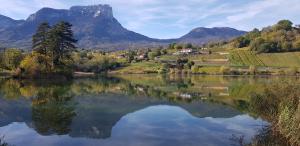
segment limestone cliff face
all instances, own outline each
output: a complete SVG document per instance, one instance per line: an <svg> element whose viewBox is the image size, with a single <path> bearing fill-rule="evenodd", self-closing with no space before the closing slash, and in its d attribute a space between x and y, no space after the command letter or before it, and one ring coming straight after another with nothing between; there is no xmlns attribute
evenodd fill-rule
<svg viewBox="0 0 300 146"><path fill-rule="evenodd" d="M113 13L112 7L108 5L94 5L92 6L74 6L69 9L61 9L43 8L35 13L30 15L27 19L22 21L23 23L19 25L16 25L16 20L11 19L7 17L5 21L0 19L0 43L8 47L17 47L27 49L31 49L31 36L35 33L36 29L40 23L44 22L48 22L52 25L61 21L65 21L70 22L73 26L75 37L79 40L78 47L94 49L106 47L109 48L109 44L113 44L124 43L124 45L132 43L147 42L151 42L155 40L134 32L130 31L126 29L114 18ZM10 27L4 27L6 26L12 26Z"/></svg>

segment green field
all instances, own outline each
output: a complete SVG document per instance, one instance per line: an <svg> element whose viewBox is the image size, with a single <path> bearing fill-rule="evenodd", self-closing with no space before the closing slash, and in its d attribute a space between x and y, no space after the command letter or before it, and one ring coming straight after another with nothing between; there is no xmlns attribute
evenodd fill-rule
<svg viewBox="0 0 300 146"><path fill-rule="evenodd" d="M240 50L236 50L230 51L230 62L232 66L248 66L252 65L259 66L278 67L300 67L300 52L296 52L278 53L269 53L257 54L248 50L244 49L238 49Z"/></svg>
<svg viewBox="0 0 300 146"><path fill-rule="evenodd" d="M218 66L227 65L229 62L225 60L228 58L228 55L220 55L216 53L212 54L204 54L186 55L166 55L160 56L159 61L170 62L176 62L177 59L182 58L186 58L194 62L195 62L196 65L207 66Z"/></svg>
<svg viewBox="0 0 300 146"><path fill-rule="evenodd" d="M161 64L153 61L148 61L150 62L144 62L132 63L128 66L124 67L114 71L112 71L112 73L123 74L137 74L154 73L158 73L158 71L161 67Z"/></svg>

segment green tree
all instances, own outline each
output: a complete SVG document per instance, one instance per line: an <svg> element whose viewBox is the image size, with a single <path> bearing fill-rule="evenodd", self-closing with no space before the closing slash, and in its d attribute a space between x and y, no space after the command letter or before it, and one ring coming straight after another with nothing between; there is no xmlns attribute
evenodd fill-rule
<svg viewBox="0 0 300 146"><path fill-rule="evenodd" d="M151 52L148 53L149 60L150 59L152 60L155 59L155 57L157 57L161 55L161 53L160 49L156 49L158 50L155 50Z"/></svg>
<svg viewBox="0 0 300 146"><path fill-rule="evenodd" d="M193 48L193 45L191 43L187 43L186 45L185 43L185 48Z"/></svg>
<svg viewBox="0 0 300 146"><path fill-rule="evenodd" d="M134 59L135 55L136 57L136 52L131 50L127 52L126 55L126 56L128 63L131 63Z"/></svg>
<svg viewBox="0 0 300 146"><path fill-rule="evenodd" d="M73 32L71 28L72 26L70 23L62 21L52 27L51 28L47 22L41 23L38 28L36 33L32 36L32 46L33 52L24 59L21 64L21 69L16 74L23 76L23 75L31 77L38 77L42 74L56 74L63 75L67 77L72 76L72 56L71 56L73 52L76 48L75 43L78 41L74 39Z"/></svg>
<svg viewBox="0 0 300 146"><path fill-rule="evenodd" d="M182 68L183 70L184 65L188 63L189 61L189 60L185 58L184 59L180 59L180 58L176 60L176 63L177 69L181 70Z"/></svg>
<svg viewBox="0 0 300 146"><path fill-rule="evenodd" d="M23 57L21 50L12 48L13 49L6 49L3 54L3 64L6 69L12 70L16 69L19 65Z"/></svg>
<svg viewBox="0 0 300 146"><path fill-rule="evenodd" d="M289 51L292 50L292 43L287 41L284 41L282 45L282 49L285 51Z"/></svg>
<svg viewBox="0 0 300 146"><path fill-rule="evenodd" d="M250 49L253 51L260 51L260 45L264 43L266 41L262 38L261 37L257 38L250 43Z"/></svg>
<svg viewBox="0 0 300 146"><path fill-rule="evenodd" d="M49 53L48 47L49 48L48 42L49 44L48 40L50 27L48 23L46 22L42 23L41 23L38 28L36 33L33 35L32 40L32 49L37 52L44 55L48 55L46 54Z"/></svg>
<svg viewBox="0 0 300 146"><path fill-rule="evenodd" d="M167 50L168 49L162 49L161 52L162 55L164 55L168 53Z"/></svg>
<svg viewBox="0 0 300 146"><path fill-rule="evenodd" d="M182 47L184 46L177 44L173 47L177 50L180 50L184 48Z"/></svg>
<svg viewBox="0 0 300 146"><path fill-rule="evenodd" d="M75 44L77 41L74 37L73 32L71 28L73 26L69 23L63 21L53 26L49 33L49 45L52 52L52 57L54 66L55 65L65 65L65 61L71 59L71 52L75 50L76 48Z"/></svg>
<svg viewBox="0 0 300 146"><path fill-rule="evenodd" d="M190 59L187 63L188 70L189 69L193 68L192 67L193 65L194 67L195 63L194 61L190 61Z"/></svg>
<svg viewBox="0 0 300 146"><path fill-rule="evenodd" d="M277 30L283 30L281 29L286 30L291 30L292 28L293 23L289 20L280 20L275 27Z"/></svg>
<svg viewBox="0 0 300 146"><path fill-rule="evenodd" d="M252 39L260 36L261 34L259 30L260 29L254 28L252 31L247 34L247 37L250 39Z"/></svg>
<svg viewBox="0 0 300 146"><path fill-rule="evenodd" d="M240 36L242 37L237 37L239 38L235 39L234 43L234 47L239 48L247 47L250 43L250 40L249 39L244 37L245 36Z"/></svg>
<svg viewBox="0 0 300 146"><path fill-rule="evenodd" d="M293 42L293 48L296 50L300 50L300 38L299 38Z"/></svg>
<svg viewBox="0 0 300 146"><path fill-rule="evenodd" d="M170 45L169 43L168 49L175 49L176 43L171 43Z"/></svg>

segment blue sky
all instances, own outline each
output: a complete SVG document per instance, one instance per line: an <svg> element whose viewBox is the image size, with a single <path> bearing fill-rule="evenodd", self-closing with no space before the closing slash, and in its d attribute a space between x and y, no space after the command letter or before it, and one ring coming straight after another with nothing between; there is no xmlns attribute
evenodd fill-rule
<svg viewBox="0 0 300 146"><path fill-rule="evenodd" d="M48 7L64 9L68 9L70 6L77 5L108 4L112 6L114 11L114 15L120 22L126 28L145 35L156 38L175 38L187 33L192 29L198 27L231 27L243 30L251 30L254 28L261 28L275 23L281 19L291 19L295 24L300 24L300 19L299 14L300 8L300 4L299 0L0 0L0 14L8 16L15 19L26 19L31 14L43 7Z"/></svg>

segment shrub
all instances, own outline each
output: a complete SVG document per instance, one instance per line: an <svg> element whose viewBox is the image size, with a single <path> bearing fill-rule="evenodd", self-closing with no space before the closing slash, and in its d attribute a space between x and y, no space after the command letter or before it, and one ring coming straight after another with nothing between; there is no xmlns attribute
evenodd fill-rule
<svg viewBox="0 0 300 146"><path fill-rule="evenodd" d="M16 69L19 65L20 63L23 58L23 56L21 50L17 49L8 49L4 51L1 62L2 62L3 67L6 69L12 70Z"/></svg>
<svg viewBox="0 0 300 146"><path fill-rule="evenodd" d="M33 53L29 55L28 55L24 58L20 64L21 71L21 75L24 76L33 77L40 76L38 75L46 73L51 69L49 69L51 65L50 63L50 59L47 57L38 53Z"/></svg>
<svg viewBox="0 0 300 146"><path fill-rule="evenodd" d="M154 60L156 56L157 57L161 55L161 54L160 50L154 50L153 52L149 52L148 55L149 59Z"/></svg>
<svg viewBox="0 0 300 146"><path fill-rule="evenodd" d="M273 85L267 88L262 94L256 95L251 96L250 101L250 109L264 119L265 119L272 123L272 129L279 131L281 135L288 139L291 145L300 145L300 124L299 126L300 120L300 105L299 96L300 94L299 85L292 84L288 83L279 84Z"/></svg>

